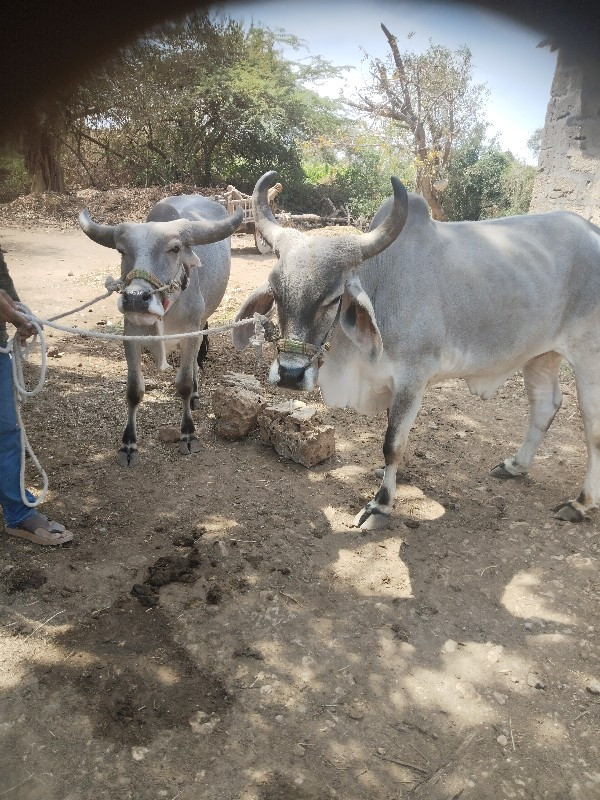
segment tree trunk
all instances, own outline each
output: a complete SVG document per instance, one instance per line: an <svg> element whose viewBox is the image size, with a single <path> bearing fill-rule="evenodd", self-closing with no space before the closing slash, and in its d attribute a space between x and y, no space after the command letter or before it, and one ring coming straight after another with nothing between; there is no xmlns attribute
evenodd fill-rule
<svg viewBox="0 0 600 800"><path fill-rule="evenodd" d="M50 117L44 114L37 117L33 120L25 136L25 163L31 179L30 191L34 193L51 191L58 193L65 193L64 175L60 159L61 145L60 137L56 133Z"/></svg>
<svg viewBox="0 0 600 800"><path fill-rule="evenodd" d="M417 191L423 195L430 208L433 219L439 221L447 221L447 217L442 207L438 194L433 187L430 175L424 172L418 172L416 181L417 187Z"/></svg>

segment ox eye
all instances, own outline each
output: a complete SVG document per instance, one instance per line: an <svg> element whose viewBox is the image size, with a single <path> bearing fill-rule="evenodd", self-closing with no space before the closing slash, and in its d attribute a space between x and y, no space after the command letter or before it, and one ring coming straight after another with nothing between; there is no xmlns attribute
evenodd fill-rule
<svg viewBox="0 0 600 800"><path fill-rule="evenodd" d="M181 247L180 245L176 245L171 248L170 248L169 252L175 253L176 254L180 252L181 251Z"/></svg>

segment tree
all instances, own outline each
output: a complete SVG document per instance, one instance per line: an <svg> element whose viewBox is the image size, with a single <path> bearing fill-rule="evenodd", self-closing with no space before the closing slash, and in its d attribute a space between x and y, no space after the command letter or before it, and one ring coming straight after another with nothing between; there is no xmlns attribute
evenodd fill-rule
<svg viewBox="0 0 600 800"><path fill-rule="evenodd" d="M348 101L349 105L375 118L391 120L401 131L413 153L415 164L417 190L426 198L435 219L445 219L440 197L434 186L436 179L443 176L454 146L466 137L481 120L485 88L472 82L471 52L466 45L454 51L431 42L425 53L400 52L396 38L382 23L381 27L389 45L390 53L385 60L369 57L370 84L357 93L357 99Z"/></svg>
<svg viewBox="0 0 600 800"><path fill-rule="evenodd" d="M30 181L30 193L40 193L50 191L61 193L65 192L65 183L61 157L64 135L64 101L56 100L44 108L40 108L30 115L29 123L24 130L22 138L22 147L25 167L28 173Z"/></svg>
<svg viewBox="0 0 600 800"><path fill-rule="evenodd" d="M454 150L447 165L448 186L443 195L444 210L450 220L475 220L527 213L530 204L535 168L522 163L509 152L501 150L495 138L490 142L485 140L483 126L478 126L468 140Z"/></svg>
<svg viewBox="0 0 600 800"><path fill-rule="evenodd" d="M100 165L90 153L102 154L102 165L120 164L136 183L184 182L208 186L231 181L243 189L252 188L258 174L274 167L280 171L282 180L302 178L300 142L320 130L333 132L341 123L334 103L303 87L306 81L335 72L326 62L315 58L301 63L286 61L277 49L283 44L299 47L299 40L280 31L276 33L253 26L246 31L241 22L199 11L182 21L161 26L126 50L79 90L77 108L72 108L69 149L89 178L99 171Z"/></svg>

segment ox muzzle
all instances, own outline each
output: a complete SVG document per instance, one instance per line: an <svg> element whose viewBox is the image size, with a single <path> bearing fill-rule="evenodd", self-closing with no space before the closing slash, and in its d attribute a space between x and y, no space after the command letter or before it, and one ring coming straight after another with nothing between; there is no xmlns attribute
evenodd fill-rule
<svg viewBox="0 0 600 800"><path fill-rule="evenodd" d="M314 387L324 352L329 348L326 342L320 348L297 340L280 339L277 343L278 356L272 365L269 375L269 381L281 387L298 391L311 391Z"/></svg>
<svg viewBox="0 0 600 800"><path fill-rule="evenodd" d="M329 339L333 330L340 319L342 300L340 295L335 316L320 346L315 345L294 339L279 338L276 342L278 355L269 372L269 379L271 383L276 383L283 388L309 391L313 390L316 384L318 372L325 354L329 348Z"/></svg>

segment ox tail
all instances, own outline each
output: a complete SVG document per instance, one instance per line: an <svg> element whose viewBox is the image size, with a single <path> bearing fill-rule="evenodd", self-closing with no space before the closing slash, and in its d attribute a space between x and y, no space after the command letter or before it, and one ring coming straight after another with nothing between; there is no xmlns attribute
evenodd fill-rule
<svg viewBox="0 0 600 800"><path fill-rule="evenodd" d="M199 350L197 354L197 363L200 368L203 368L204 361L205 361L208 355L209 345L209 337L205 335L202 338L201 344ZM204 326L204 330L208 330L208 322L206 322Z"/></svg>

